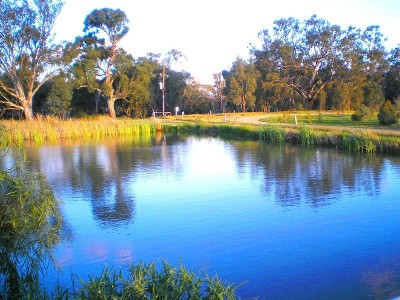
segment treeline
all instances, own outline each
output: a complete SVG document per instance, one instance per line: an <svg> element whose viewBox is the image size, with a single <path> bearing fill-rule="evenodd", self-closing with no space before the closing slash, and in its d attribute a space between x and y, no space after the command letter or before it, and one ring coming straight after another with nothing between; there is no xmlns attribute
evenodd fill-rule
<svg viewBox="0 0 400 300"><path fill-rule="evenodd" d="M176 107L187 113L231 112L236 111L272 111L294 109L359 110L359 116L376 111L386 100L390 100L390 105L396 105L400 95L400 47L387 52L383 45L384 39L377 26L371 26L363 30L352 27L343 29L315 16L303 21L291 18L274 21L273 31L263 30L259 35L262 42L261 50L252 45L248 61L238 57L230 69L214 75L214 85L202 85L194 80L188 72L172 70L173 64L185 57L181 52L174 49L163 55L150 53L144 57L134 58L119 45L129 30L129 21L124 11L105 8L92 11L83 21L83 35L76 37L74 42L53 44L51 30L62 7L60 0L20 1L5 0L0 2L0 107L3 118L24 117L29 120L34 118L35 114L54 115L61 117L107 114L112 117L127 116L142 118L161 111L174 112Z"/></svg>
<svg viewBox="0 0 400 300"><path fill-rule="evenodd" d="M310 19L302 21L293 18L281 19L274 22L273 31L264 30L259 33L262 44L261 50L252 46L251 57L247 62L239 58L233 64L230 70L223 72L223 76L226 82L226 88L220 97L225 97L243 110L261 110L268 111L300 109L356 110L364 106L375 112L388 99L394 104L399 100L400 92L400 51L399 47L388 52L383 45L384 38L378 26L371 26L363 30L352 27L344 29L337 25L332 25L327 21L314 15Z"/></svg>

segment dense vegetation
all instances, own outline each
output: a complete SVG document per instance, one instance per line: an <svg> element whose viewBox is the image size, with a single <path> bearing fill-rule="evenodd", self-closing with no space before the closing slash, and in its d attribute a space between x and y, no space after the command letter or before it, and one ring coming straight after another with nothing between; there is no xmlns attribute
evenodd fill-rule
<svg viewBox="0 0 400 300"><path fill-rule="evenodd" d="M63 5L60 0L10 1L5 0L0 3L0 103L3 118L24 117L29 120L36 115L55 115L62 118L98 114L107 114L112 117L119 116L130 116L142 118L162 109L172 113L177 105L185 114L196 113L244 111L274 111L300 109L339 110L351 109L359 112L354 116L354 121L361 119L366 107L371 113L377 112L386 100L390 101L397 113L400 90L400 47L389 50L383 46L384 37L377 26L370 26L365 29L350 27L344 29L316 16L303 21L292 18L275 20L272 32L263 29L259 34L262 45L261 49L252 46L249 61L238 57L231 68L214 75L215 85L202 85L194 81L189 73L173 71L172 65L184 56L179 50L172 50L165 54L150 53L145 57L134 58L119 46L129 29L129 21L123 11L106 8L93 10L83 21L83 35L68 43L53 44L51 29Z"/></svg>
<svg viewBox="0 0 400 300"><path fill-rule="evenodd" d="M41 289L39 279L49 262L52 248L59 242L61 234L61 217L59 209L59 203L43 176L39 173L32 170L18 151L11 157L17 157L13 167L7 168L2 159L6 154L1 146L0 165L0 299L21 299L30 294L34 294Z"/></svg>

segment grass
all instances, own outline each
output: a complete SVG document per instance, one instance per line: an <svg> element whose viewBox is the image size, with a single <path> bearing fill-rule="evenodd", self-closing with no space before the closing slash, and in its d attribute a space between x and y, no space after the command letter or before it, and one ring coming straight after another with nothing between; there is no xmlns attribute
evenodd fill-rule
<svg viewBox="0 0 400 300"><path fill-rule="evenodd" d="M94 277L90 277L86 280L78 278L78 283L74 280L73 282L74 288L68 289L58 285L53 292L39 291L32 292L23 299L57 299L61 300L74 299L86 300L87 299L94 300L113 299L117 300L132 299L189 299L208 300L215 299L228 300L239 299L236 295L236 289L241 285L235 285L224 282L216 276L210 277L207 273L201 274L197 274L185 268L182 263L177 267L173 267L165 261L163 261L161 267L155 263L146 264L141 262L126 267L118 271L113 271L112 268L105 267L100 275Z"/></svg>
<svg viewBox="0 0 400 300"><path fill-rule="evenodd" d="M210 277L206 275L202 277L186 269L182 264L177 268L173 268L171 265L164 261L161 268L158 268L155 263L146 264L140 263L136 265L132 265L128 268L127 275L124 276L122 271L114 272L109 269L105 269L99 277L91 278L86 282L82 282L83 286L75 295L79 299L236 299L235 292L236 287L224 283L217 277Z"/></svg>
<svg viewBox="0 0 400 300"><path fill-rule="evenodd" d="M311 111L309 112L278 112L269 114L268 117L261 118L261 121L271 124L295 124L295 115L299 125L313 124L314 125L339 126L352 128L357 127L363 127L379 129L386 129L388 126L383 126L379 124L376 113L370 117L362 121L356 122L351 119L352 111L348 111L336 113L332 112L325 112ZM391 126L391 129L400 130L400 123L395 125Z"/></svg>
<svg viewBox="0 0 400 300"><path fill-rule="evenodd" d="M143 120L121 119L115 119L102 116L94 118L87 118L62 120L52 117L41 117L31 122L7 120L1 122L0 132L2 145L5 146L13 144L20 145L25 141L31 141L40 144L47 142L58 142L65 139L90 138L115 137L120 136L149 136L155 133L160 127L158 123Z"/></svg>

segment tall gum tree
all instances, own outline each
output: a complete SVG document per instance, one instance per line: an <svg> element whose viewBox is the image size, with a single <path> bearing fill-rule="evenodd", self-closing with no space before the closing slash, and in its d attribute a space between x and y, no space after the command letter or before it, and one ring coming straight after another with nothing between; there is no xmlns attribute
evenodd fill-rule
<svg viewBox="0 0 400 300"><path fill-rule="evenodd" d="M30 1L0 0L0 70L1 74L0 85L0 102L8 109L21 110L27 120L32 120L34 116L32 108L34 96L43 83L58 73L60 62L62 55L62 47L52 43L52 31L55 20L59 13L62 7L62 2L58 0L36 0Z"/></svg>
<svg viewBox="0 0 400 300"><path fill-rule="evenodd" d="M299 98L310 106L314 103L327 87L338 82L348 85L348 89L357 92L363 85L365 81L370 79L372 74L380 74L385 67L385 52L382 45L382 37L378 26L371 26L362 31L353 27L343 29L313 15L310 19L301 22L295 18L281 19L274 22L273 37L270 36L268 30L264 30L259 35L263 42L263 50L255 51L256 63L262 73L264 81L263 86L267 90L273 89L285 91L290 90L292 94L290 102L292 108L295 100Z"/></svg>
<svg viewBox="0 0 400 300"><path fill-rule="evenodd" d="M115 106L115 101L124 97L120 89L116 87L117 79L121 77L120 71L117 64L121 61L121 56L127 56L126 52L119 47L119 43L123 37L127 34L129 29L127 25L129 21L125 13L118 9L103 8L93 10L86 18L84 22L84 31L86 36L78 40L82 53L79 61L75 66L75 73L78 81L81 81L81 86L86 86L90 89L98 92L103 96L107 98L108 113L110 117L116 117Z"/></svg>
<svg viewBox="0 0 400 300"><path fill-rule="evenodd" d="M255 65L251 62L247 63L240 58L236 58L238 59L233 63L228 82L229 86L229 96L235 105L239 105L244 113L247 109L247 107L254 107L255 101L255 93L257 86L257 80L260 76L259 72L255 69Z"/></svg>

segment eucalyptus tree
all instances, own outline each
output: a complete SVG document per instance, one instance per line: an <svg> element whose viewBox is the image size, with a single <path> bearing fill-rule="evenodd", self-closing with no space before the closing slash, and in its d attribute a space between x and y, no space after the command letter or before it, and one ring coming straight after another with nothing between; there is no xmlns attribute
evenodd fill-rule
<svg viewBox="0 0 400 300"><path fill-rule="evenodd" d="M388 99L394 103L396 101L400 101L400 45L394 49L390 52L389 59L389 70L385 73L384 86L385 98Z"/></svg>
<svg viewBox="0 0 400 300"><path fill-rule="evenodd" d="M131 67L133 63L133 58L119 46L120 41L127 34L129 29L127 25L129 21L125 13L118 9L103 8L93 10L86 18L84 22L84 30L85 36L77 39L76 44L80 52L79 58L74 65L73 71L79 87L87 87L91 91L95 91L107 98L108 113L110 117L116 117L115 106L115 101L119 99L125 99L129 80L126 76L125 71Z"/></svg>
<svg viewBox="0 0 400 300"><path fill-rule="evenodd" d="M139 57L136 61L132 69L130 74L131 82L129 93L126 99L125 111L127 115L130 116L132 110L134 112L134 116L140 118L144 118L149 110L151 110L152 103L152 99L156 98L157 89L157 85L153 85L152 82L157 76L157 70L159 70L159 63L150 57Z"/></svg>
<svg viewBox="0 0 400 300"><path fill-rule="evenodd" d="M193 113L204 114L209 113L212 109L213 100L212 95L207 85L203 85L191 79L187 79L187 83L185 88L183 97L182 110L186 113L192 114Z"/></svg>
<svg viewBox="0 0 400 300"><path fill-rule="evenodd" d="M371 74L377 74L383 70L385 65L384 60L385 53L382 44L382 37L377 26L371 26L362 31L353 27L344 30L336 25L331 25L327 20L319 19L314 15L309 19L301 22L295 18L281 19L274 22L273 35L272 37L267 30L262 31L259 35L263 43L263 49L254 51L258 68L262 73L265 90L273 88L281 91L287 96L293 93L290 100L292 107L299 97L309 107L322 96L324 90L328 87L340 86L341 89L351 92L341 95L343 101L351 102L351 93L363 88L365 81L371 78ZM376 80L376 76L372 80Z"/></svg>
<svg viewBox="0 0 400 300"><path fill-rule="evenodd" d="M27 120L32 120L34 116L32 108L35 94L44 83L58 73L60 64L63 56L62 45L53 44L53 38L52 31L54 23L62 7L62 0L34 0L30 1L26 0L17 1L13 0L0 0L0 71L2 75L0 82L0 90L1 102L5 105L6 109L12 109L21 110Z"/></svg>
<svg viewBox="0 0 400 300"><path fill-rule="evenodd" d="M274 22L274 39L271 38L267 30L261 31L260 36L264 43L264 51L267 53L266 58L269 62L271 71L266 74L266 88L275 87L285 91L289 90L298 95L309 102L313 102L318 95L333 78L338 66L342 64L340 52L342 50L341 45L345 36L342 30L337 26L332 26L326 21L318 18L314 15L310 19L303 22L293 18L281 19Z"/></svg>
<svg viewBox="0 0 400 300"><path fill-rule="evenodd" d="M222 73L215 73L217 74L213 74L214 82L213 86L212 87L212 92L214 100L219 102L220 111L223 113L227 112L226 111L226 96L224 91L226 87L226 83L222 75Z"/></svg>
<svg viewBox="0 0 400 300"><path fill-rule="evenodd" d="M257 80L260 75L256 69L254 63L250 62L247 62L240 58L237 58L233 64L228 76L229 76L227 83L229 93L229 97L235 105L239 105L244 113L247 109L247 107L254 107L255 103L255 93L257 86Z"/></svg>
<svg viewBox="0 0 400 300"><path fill-rule="evenodd" d="M38 91L35 96L35 110L40 112L46 115L53 115L63 119L69 115L71 107L71 103L73 95L73 83L68 77L65 73L61 73L56 76L45 82Z"/></svg>

